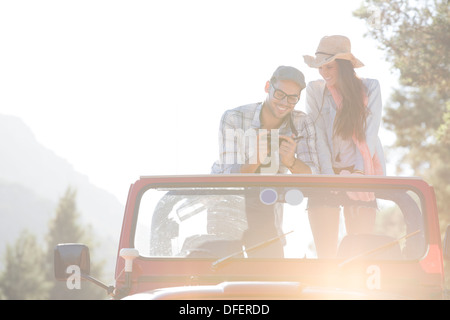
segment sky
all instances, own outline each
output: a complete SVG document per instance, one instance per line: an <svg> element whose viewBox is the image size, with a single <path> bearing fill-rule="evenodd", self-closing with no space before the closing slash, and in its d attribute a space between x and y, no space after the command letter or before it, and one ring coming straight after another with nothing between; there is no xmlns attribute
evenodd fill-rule
<svg viewBox="0 0 450 320"><path fill-rule="evenodd" d="M39 142L73 165L74 169L87 176L93 184L114 194L125 205L129 186L141 176L160 175L209 174L212 163L218 158L218 129L221 115L226 110L265 99L264 85L278 65L290 65L302 70L308 82L320 78L317 69L311 69L303 61L302 55L313 55L321 38L326 35L341 34L350 38L353 54L366 65L356 71L359 76L378 79L381 84L383 101L387 100L393 87L397 85L397 78L375 40L365 36L368 24L376 23L376 10L372 19L366 22L351 15L362 4L361 0L334 1L330 0L231 0L225 1L203 0L126 1L110 0L1 1L0 6L0 113L20 117L31 129ZM304 94L295 109L304 110ZM387 144L393 143L389 133L383 132Z"/></svg>

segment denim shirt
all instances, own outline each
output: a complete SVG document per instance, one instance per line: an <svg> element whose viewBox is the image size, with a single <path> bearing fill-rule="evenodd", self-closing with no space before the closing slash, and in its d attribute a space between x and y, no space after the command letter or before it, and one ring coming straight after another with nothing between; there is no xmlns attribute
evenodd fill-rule
<svg viewBox="0 0 450 320"><path fill-rule="evenodd" d="M308 83L306 90L306 111L311 117L315 124L317 140L317 147L320 165L320 173L325 174L334 174L333 166L334 162L332 156L336 154L333 149L333 126L336 115L336 105L330 92L325 89L325 80L317 80ZM383 171L386 172L384 154L378 134L381 122L382 112L382 103L380 86L378 80L372 79L362 79L363 83L367 90L368 98L368 106L369 111L366 122L366 141L372 158L376 152L383 166ZM356 145L354 149L353 161L347 158L346 163L352 162L354 166L354 170L359 170L364 171L364 161ZM348 155L341 155L345 158Z"/></svg>

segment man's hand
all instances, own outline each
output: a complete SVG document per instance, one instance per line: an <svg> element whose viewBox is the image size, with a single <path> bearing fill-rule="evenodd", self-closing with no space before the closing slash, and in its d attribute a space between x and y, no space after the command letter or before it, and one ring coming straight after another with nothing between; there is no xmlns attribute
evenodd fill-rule
<svg viewBox="0 0 450 320"><path fill-rule="evenodd" d="M271 161L271 157L273 156L271 153L271 145L272 143L271 138L271 134L270 130L259 130L259 132L257 136L257 142L256 146L257 154L257 161L258 165L267 164Z"/></svg>
<svg viewBox="0 0 450 320"><path fill-rule="evenodd" d="M290 168L293 166L296 160L295 156L296 150L296 143L293 138L294 138L294 135L290 136L281 135L279 136L280 140L280 145L279 149L281 162L287 167Z"/></svg>

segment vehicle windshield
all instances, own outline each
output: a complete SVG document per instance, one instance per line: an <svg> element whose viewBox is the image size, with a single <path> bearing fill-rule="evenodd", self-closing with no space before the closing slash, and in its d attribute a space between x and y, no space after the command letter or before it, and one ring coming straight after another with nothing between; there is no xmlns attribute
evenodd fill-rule
<svg viewBox="0 0 450 320"><path fill-rule="evenodd" d="M402 260L419 259L425 253L424 214L420 196L412 190L397 187L386 188L350 190L337 187L277 185L258 186L230 185L224 186L217 185L207 186L159 186L151 187L143 193L138 206L134 243L142 257L209 259L220 259L230 255L243 258L326 259L332 258L347 259L359 255L363 258L390 260ZM374 201L354 201L349 198L358 192L375 197ZM266 246L251 251L250 248L273 238L277 239ZM365 227L359 230L358 223L369 224L369 228ZM316 218L322 213L323 217L320 224Z"/></svg>

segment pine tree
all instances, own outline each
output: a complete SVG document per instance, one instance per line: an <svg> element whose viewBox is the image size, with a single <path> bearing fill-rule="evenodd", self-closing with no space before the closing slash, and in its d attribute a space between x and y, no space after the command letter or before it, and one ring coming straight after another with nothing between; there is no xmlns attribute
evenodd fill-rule
<svg viewBox="0 0 450 320"><path fill-rule="evenodd" d="M54 277L53 261L54 259L54 249L57 244L64 243L82 243L87 245L91 250L95 245L90 227L82 227L79 223L80 215L77 209L76 202L76 192L73 188L69 187L59 202L55 216L50 222L47 238L47 256L46 260L47 270L47 278L52 284L49 294L49 299L55 299L59 300L70 299L101 299L106 297L106 292L89 282L83 281L80 290L75 289L69 290L65 282L55 282ZM102 266L101 264L92 263L95 259L91 259L91 264L91 274L97 277L101 274Z"/></svg>
<svg viewBox="0 0 450 320"><path fill-rule="evenodd" d="M2 299L17 300L25 300L48 299L48 291L52 284L46 279L44 269L44 263L45 251L39 245L35 236L26 230L24 230L16 241L14 245L7 245L5 256L5 268L0 279L0 288L2 288Z"/></svg>

